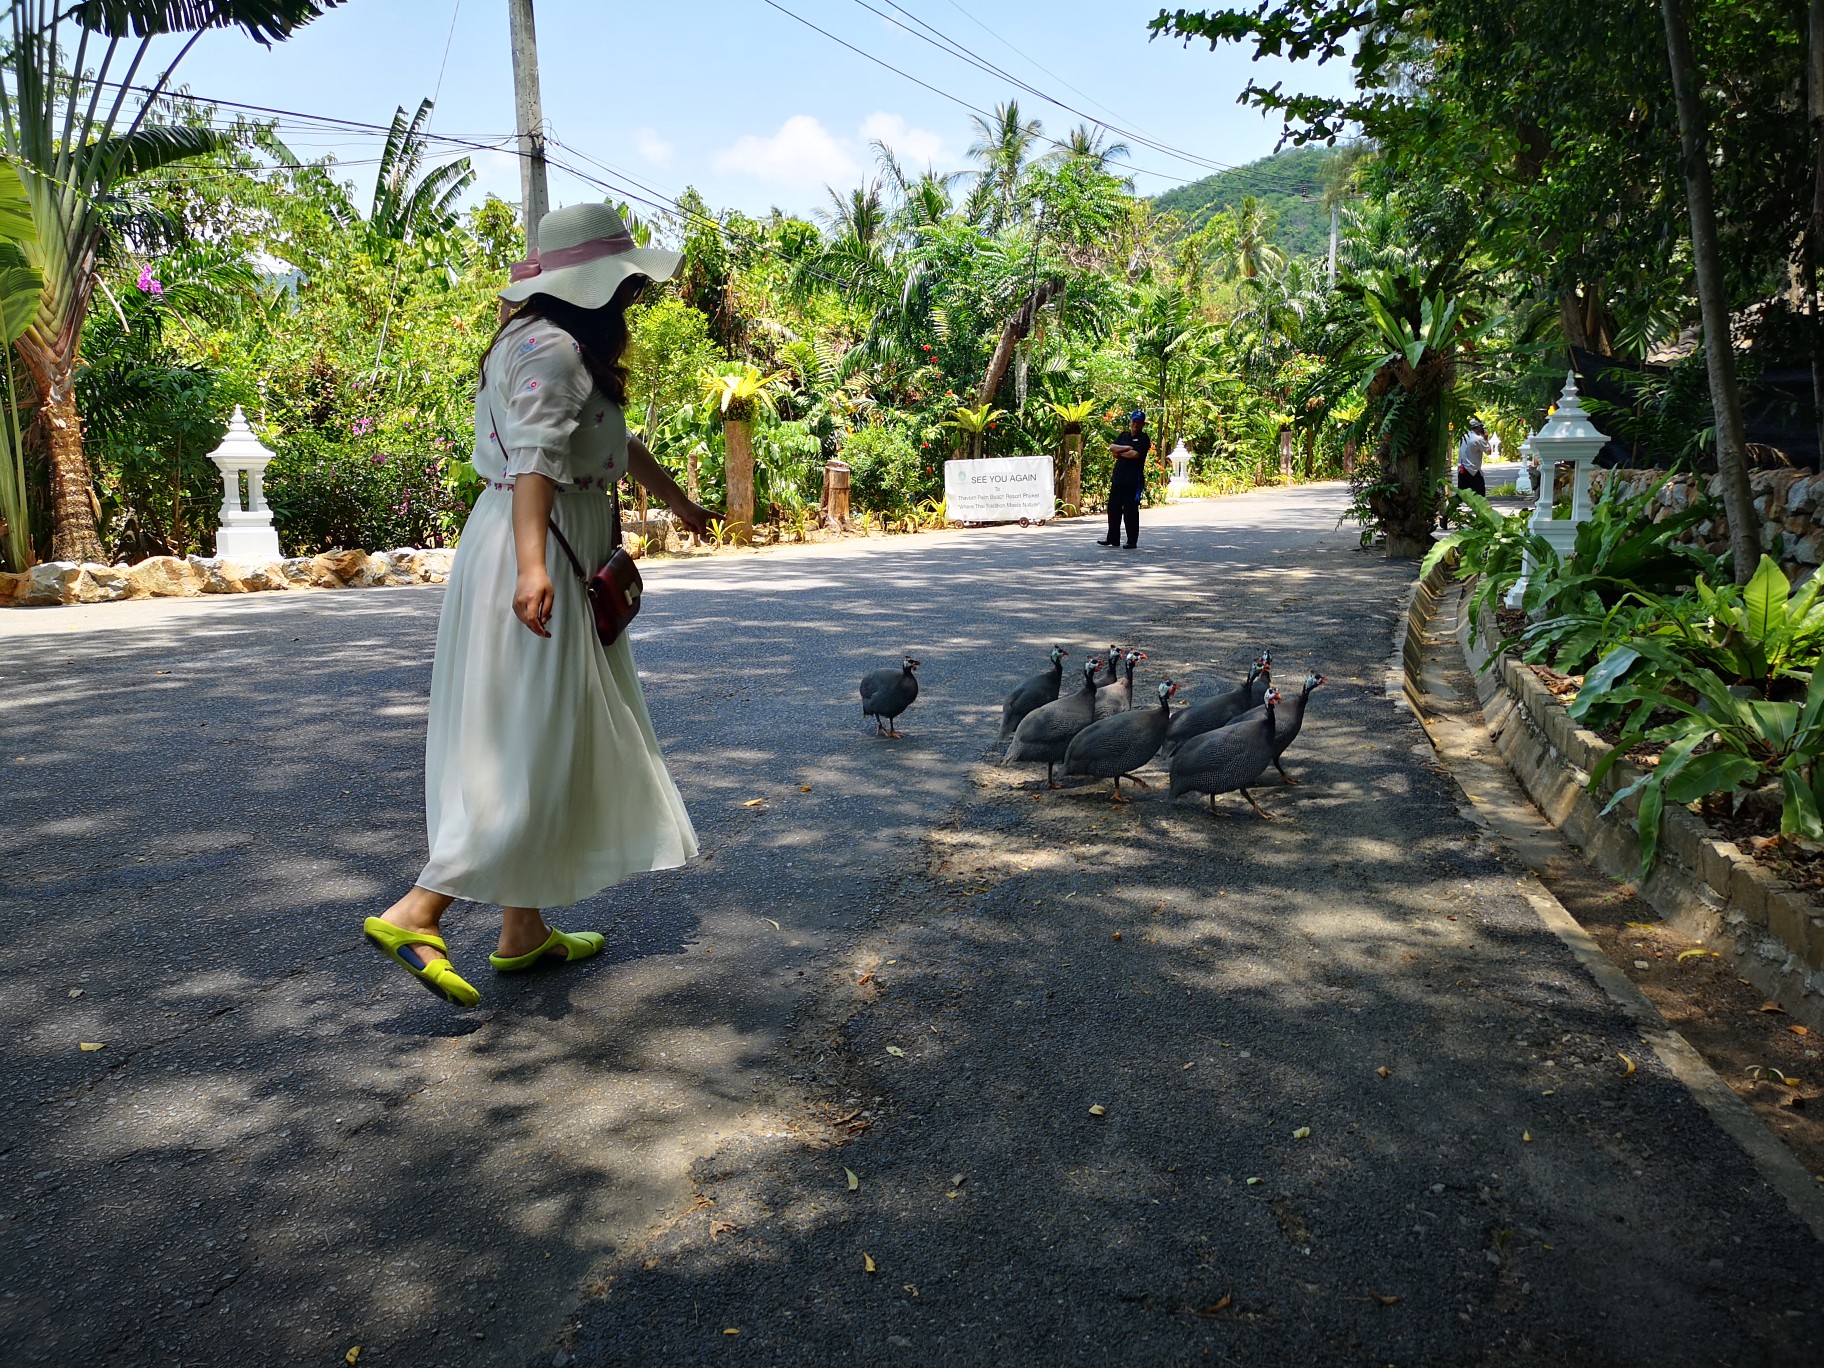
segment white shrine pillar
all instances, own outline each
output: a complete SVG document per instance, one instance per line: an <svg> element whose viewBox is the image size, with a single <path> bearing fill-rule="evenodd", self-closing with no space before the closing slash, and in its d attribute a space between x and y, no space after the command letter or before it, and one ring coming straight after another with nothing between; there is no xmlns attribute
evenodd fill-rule
<svg viewBox="0 0 1824 1368"><path fill-rule="evenodd" d="M1168 497L1182 496L1191 486L1188 470L1193 457L1181 437L1168 457L1172 469L1166 490Z"/></svg>
<svg viewBox="0 0 1824 1368"><path fill-rule="evenodd" d="M1595 459L1611 439L1596 429L1581 404L1573 372L1567 372L1567 380L1556 407L1544 426L1527 441L1539 460L1539 492L1530 527L1556 550L1561 558L1569 557L1575 545L1577 528L1589 520L1591 475ZM1574 465L1569 516L1562 519L1554 517L1555 467L1564 461ZM1520 609L1533 566L1530 556L1523 574L1503 600L1508 608Z"/></svg>
<svg viewBox="0 0 1824 1368"><path fill-rule="evenodd" d="M263 474L274 455L257 440L237 404L222 444L210 456L224 477L224 495L216 544L216 557L242 564L257 565L282 560L282 553L263 489ZM247 497L244 505L240 488L242 472L247 474Z"/></svg>

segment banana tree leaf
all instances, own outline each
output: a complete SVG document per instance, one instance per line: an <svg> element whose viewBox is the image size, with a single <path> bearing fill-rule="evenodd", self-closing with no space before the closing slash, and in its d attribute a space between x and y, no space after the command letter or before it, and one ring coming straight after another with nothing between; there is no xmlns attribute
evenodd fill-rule
<svg viewBox="0 0 1824 1368"><path fill-rule="evenodd" d="M67 13L80 25L112 37L138 37L238 26L264 46L281 40L344 0L236 0L82 0Z"/></svg>
<svg viewBox="0 0 1824 1368"><path fill-rule="evenodd" d="M0 159L0 240L17 243L28 243L36 240L36 230L26 189L15 165L9 160Z"/></svg>
<svg viewBox="0 0 1824 1368"><path fill-rule="evenodd" d="M0 337L8 347L29 328L38 311L42 287L42 275L35 267L20 266L0 266Z"/></svg>
<svg viewBox="0 0 1824 1368"><path fill-rule="evenodd" d="M150 125L126 134L108 136L91 143L81 154L91 165L112 164L111 181L117 181L187 159L204 156L232 146L235 138L227 131L183 125Z"/></svg>

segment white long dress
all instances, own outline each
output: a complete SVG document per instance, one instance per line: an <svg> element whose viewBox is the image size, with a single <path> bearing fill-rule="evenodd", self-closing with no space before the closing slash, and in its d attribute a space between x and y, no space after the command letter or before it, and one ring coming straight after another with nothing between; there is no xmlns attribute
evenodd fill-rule
<svg viewBox="0 0 1824 1368"><path fill-rule="evenodd" d="M531 633L511 611L518 573L510 510L514 477L537 472L558 482L553 515L587 571L605 562L612 549L611 502L605 494L626 467L627 431L621 408L597 391L570 335L540 320L510 323L487 363L488 378L477 401L474 465L487 484L462 532L442 608L431 688L426 760L426 802L430 857L416 883L429 890L488 904L548 908L576 903L636 872L680 866L698 850L694 830L664 761L650 721L626 634L604 652L595 634L586 593L554 537L548 538L547 563L556 593L548 640Z"/></svg>

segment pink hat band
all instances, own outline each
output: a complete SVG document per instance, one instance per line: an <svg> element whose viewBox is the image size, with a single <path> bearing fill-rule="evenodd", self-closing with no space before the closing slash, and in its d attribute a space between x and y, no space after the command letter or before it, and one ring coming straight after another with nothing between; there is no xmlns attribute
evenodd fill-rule
<svg viewBox="0 0 1824 1368"><path fill-rule="evenodd" d="M513 263L509 269L510 279L515 283L538 276L546 271L563 269L634 250L638 246L631 234L624 230L606 237L587 240L572 246L541 251L534 249L527 259Z"/></svg>

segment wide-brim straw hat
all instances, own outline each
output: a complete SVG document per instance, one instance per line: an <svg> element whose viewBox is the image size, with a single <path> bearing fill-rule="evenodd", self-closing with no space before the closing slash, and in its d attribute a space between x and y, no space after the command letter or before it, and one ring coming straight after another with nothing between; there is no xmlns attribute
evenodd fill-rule
<svg viewBox="0 0 1824 1368"><path fill-rule="evenodd" d="M587 310L607 306L627 278L638 275L657 281L669 278L681 263L682 253L637 245L617 210L602 203L586 203L550 211L539 221L536 248L527 259L511 266L512 283L499 293L501 299L518 304L537 294L550 295Z"/></svg>

